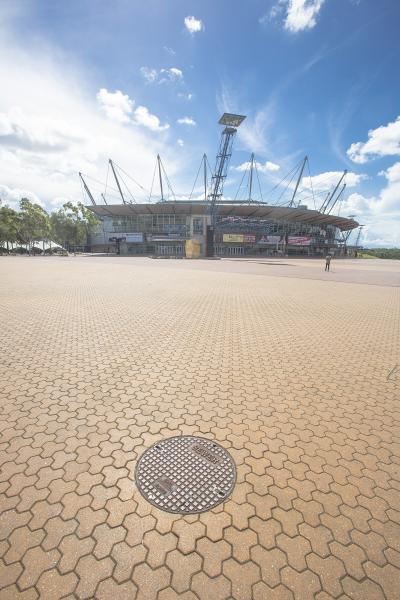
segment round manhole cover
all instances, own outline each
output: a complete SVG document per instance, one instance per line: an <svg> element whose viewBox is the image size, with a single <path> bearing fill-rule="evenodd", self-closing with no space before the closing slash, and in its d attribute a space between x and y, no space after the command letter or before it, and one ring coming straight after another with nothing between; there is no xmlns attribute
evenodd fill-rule
<svg viewBox="0 0 400 600"><path fill-rule="evenodd" d="M144 452L137 464L135 474L136 483L139 490L146 500L158 508L172 513L187 514L203 512L211 509L227 499L231 493L236 481L236 469L233 460L228 452L218 444L208 439L190 436L179 436L170 438L156 443Z"/></svg>

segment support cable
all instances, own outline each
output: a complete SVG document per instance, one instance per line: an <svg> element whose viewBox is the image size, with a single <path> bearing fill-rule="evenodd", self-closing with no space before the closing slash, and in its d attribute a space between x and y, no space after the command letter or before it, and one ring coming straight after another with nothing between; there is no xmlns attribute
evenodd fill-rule
<svg viewBox="0 0 400 600"><path fill-rule="evenodd" d="M285 188L280 195L277 201L278 203L279 204L275 204L279 206L283 206L286 204L291 204L292 200L287 200L280 204L279 203L279 201L282 197L287 191L293 180L297 172L297 168L296 170L292 175Z"/></svg>
<svg viewBox="0 0 400 600"><path fill-rule="evenodd" d="M299 163L291 170L276 184L269 190L267 192L268 196L273 192L293 173L295 174L298 169L299 168L301 163ZM293 180L293 175L292 178Z"/></svg>
<svg viewBox="0 0 400 600"><path fill-rule="evenodd" d="M131 192L125 181L119 172L119 176L125 187L132 199L134 203L136 203L136 199L135 198Z"/></svg>
<svg viewBox="0 0 400 600"><path fill-rule="evenodd" d="M316 206L314 190L312 180L311 174L309 160L307 156L307 164L309 176L311 187L313 200L314 206L314 210L316 210Z"/></svg>
<svg viewBox="0 0 400 600"><path fill-rule="evenodd" d="M104 181L97 180L97 179L84 173L82 173L86 179L90 179L90 180L94 181L101 186L101 189L105 188L104 187ZM118 194L118 190L117 189L112 187L113 186L109 186L109 190L110 189Z"/></svg>
<svg viewBox="0 0 400 600"><path fill-rule="evenodd" d="M132 180L139 188L147 194L148 194L149 191L140 184L130 175L124 169L114 162L114 165L117 166L118 170L123 172L125 176Z"/></svg>
<svg viewBox="0 0 400 600"><path fill-rule="evenodd" d="M235 196L234 200L236 201L241 188L245 177L247 173L249 167L246 167L245 171L244 172L240 183Z"/></svg>
<svg viewBox="0 0 400 600"><path fill-rule="evenodd" d="M200 164L195 180L191 191L189 197L188 201L190 201L196 185L200 172L202 166L205 159L203 157Z"/></svg>
<svg viewBox="0 0 400 600"><path fill-rule="evenodd" d="M173 190L163 164L162 159L161 162L161 167L166 179L167 185L169 189L170 190L175 202L176 202L176 199L175 194Z"/></svg>
<svg viewBox="0 0 400 600"><path fill-rule="evenodd" d="M260 180L257 164L257 162L255 162L255 170L258 182L259 189L261 200L261 202L264 202L262 192Z"/></svg>
<svg viewBox="0 0 400 600"><path fill-rule="evenodd" d="M105 186L104 193L104 199L106 198L107 192L108 182L109 174L110 164L108 163L107 173Z"/></svg>
<svg viewBox="0 0 400 600"><path fill-rule="evenodd" d="M152 181L149 197L149 203L151 200L153 190L155 177L157 168L157 160L156 158L155 164Z"/></svg>

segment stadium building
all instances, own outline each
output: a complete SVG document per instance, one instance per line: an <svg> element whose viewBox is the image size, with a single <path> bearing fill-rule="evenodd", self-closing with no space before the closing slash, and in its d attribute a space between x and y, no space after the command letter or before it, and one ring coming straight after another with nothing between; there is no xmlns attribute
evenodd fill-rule
<svg viewBox="0 0 400 600"><path fill-rule="evenodd" d="M346 235L359 225L354 220L325 214L302 207L294 208L270 206L258 203L250 204L227 202L219 202L214 229L212 226L208 203L199 201L187 202L167 202L98 206L88 207L100 218L101 226L97 233L91 236L90 245L93 252L116 252L127 255L186 256L195 250L197 256L211 255L210 246L216 256L244 256L289 254L308 255L343 254L347 252Z"/></svg>
<svg viewBox="0 0 400 600"><path fill-rule="evenodd" d="M251 184L253 174L254 154L249 164L250 190L248 199L244 201L223 201L223 185L226 178L233 140L238 127L245 117L238 115L224 114L220 121L224 128L210 186L205 175L204 199L190 201L164 200L161 160L158 156L161 202L134 203L126 201L112 161L110 163L123 204L97 204L81 174L83 185L92 203L89 207L99 219L100 225L96 233L90 235L90 249L94 252L115 252L122 255L135 255L185 257L287 255L323 256L327 254L346 255L349 251L347 241L352 230L359 226L352 218L334 216L331 212L345 187L339 188L346 171L336 187L327 197L319 210L312 210L295 202L296 194L307 158L303 162L288 206L276 205L252 200ZM204 155L204 171L206 166Z"/></svg>

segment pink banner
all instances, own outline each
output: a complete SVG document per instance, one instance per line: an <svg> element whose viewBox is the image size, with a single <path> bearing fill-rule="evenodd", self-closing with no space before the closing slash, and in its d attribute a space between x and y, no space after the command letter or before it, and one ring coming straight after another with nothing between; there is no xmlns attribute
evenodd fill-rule
<svg viewBox="0 0 400 600"><path fill-rule="evenodd" d="M289 244L306 246L310 245L311 242L311 238L307 237L295 236L289 236L288 241Z"/></svg>

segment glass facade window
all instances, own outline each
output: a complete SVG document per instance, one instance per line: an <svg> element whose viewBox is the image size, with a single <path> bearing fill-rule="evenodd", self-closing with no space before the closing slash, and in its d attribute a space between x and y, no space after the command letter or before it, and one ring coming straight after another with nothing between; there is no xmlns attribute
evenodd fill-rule
<svg viewBox="0 0 400 600"><path fill-rule="evenodd" d="M196 217L194 218L193 219L193 233L196 234L203 234L203 219L200 217Z"/></svg>
<svg viewBox="0 0 400 600"><path fill-rule="evenodd" d="M188 218L184 215L166 214L150 215L152 214L140 214L136 215L122 216L113 218L109 218L104 221L107 226L107 230L111 230L117 233L121 232L166 233L180 234L185 236L189 234Z"/></svg>

